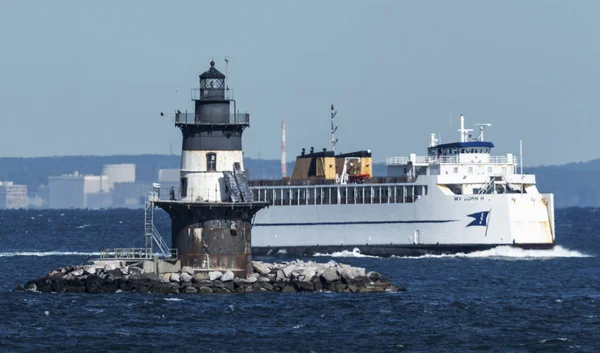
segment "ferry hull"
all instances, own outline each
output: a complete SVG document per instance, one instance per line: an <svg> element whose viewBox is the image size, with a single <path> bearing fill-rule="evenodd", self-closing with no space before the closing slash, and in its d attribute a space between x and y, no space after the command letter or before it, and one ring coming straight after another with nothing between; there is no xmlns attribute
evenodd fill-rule
<svg viewBox="0 0 600 353"><path fill-rule="evenodd" d="M274 255L278 253L309 256L318 253L329 253L357 248L362 254L380 256L420 256L426 254L440 254L465 253L490 249L499 246L511 246L529 249L549 249L555 245L553 194L494 194L490 195L479 195L425 196L413 203L368 204L348 205L315 205L271 206L257 214L254 223L252 245L253 255Z"/></svg>
<svg viewBox="0 0 600 353"><path fill-rule="evenodd" d="M457 254L462 253L467 254L472 252L489 250L501 246L507 246L529 250L547 250L551 249L556 245L553 243L536 243L532 244L476 244L432 245L368 245L328 246L296 247L252 247L252 256L310 256L326 254L331 254L344 251L351 252L357 252L363 255L385 257L395 256L404 257L416 257L426 255L440 255Z"/></svg>

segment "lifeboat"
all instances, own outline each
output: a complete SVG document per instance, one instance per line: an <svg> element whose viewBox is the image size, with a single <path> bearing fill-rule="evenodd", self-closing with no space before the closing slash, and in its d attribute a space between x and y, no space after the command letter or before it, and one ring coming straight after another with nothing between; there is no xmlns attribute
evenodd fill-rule
<svg viewBox="0 0 600 353"><path fill-rule="evenodd" d="M351 182L357 182L359 183L369 178L371 174L367 173L362 173L360 174L356 174L348 175L348 181Z"/></svg>

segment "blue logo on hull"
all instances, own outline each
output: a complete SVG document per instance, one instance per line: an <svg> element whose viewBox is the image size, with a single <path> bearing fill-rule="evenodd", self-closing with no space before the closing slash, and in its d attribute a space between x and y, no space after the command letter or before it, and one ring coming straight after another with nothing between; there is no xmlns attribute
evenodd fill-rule
<svg viewBox="0 0 600 353"><path fill-rule="evenodd" d="M489 211L482 211L484 212L479 212L468 215L469 217L473 217L475 219L472 221L467 226L467 227L472 226L487 226Z"/></svg>

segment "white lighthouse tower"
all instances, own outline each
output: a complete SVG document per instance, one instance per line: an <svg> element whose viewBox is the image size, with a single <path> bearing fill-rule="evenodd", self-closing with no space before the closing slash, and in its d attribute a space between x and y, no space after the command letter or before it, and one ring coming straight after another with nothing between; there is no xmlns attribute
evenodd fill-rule
<svg viewBox="0 0 600 353"><path fill-rule="evenodd" d="M172 243L183 265L207 270L218 269L230 269L238 272L239 277L245 275L250 265L251 253L251 220L256 212L268 204L253 201L243 164L242 133L249 125L249 115L237 113L236 102L228 96L230 91L226 86L226 77L215 68L215 63L211 61L209 69L200 75L200 88L192 90L192 99L195 105L195 113L184 113L177 111L175 117L175 125L181 129L183 138L179 193L171 192L168 200L159 200L154 203L168 212L172 221Z"/></svg>

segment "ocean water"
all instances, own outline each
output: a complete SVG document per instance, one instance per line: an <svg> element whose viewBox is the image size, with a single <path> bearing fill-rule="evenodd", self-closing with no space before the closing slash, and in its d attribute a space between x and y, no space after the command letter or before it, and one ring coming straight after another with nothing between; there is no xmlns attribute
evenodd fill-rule
<svg viewBox="0 0 600 353"><path fill-rule="evenodd" d="M406 288L406 292L378 294L260 293L227 295L77 294L48 294L13 292L14 287L60 266L83 263L101 248L143 246L143 210L83 211L0 211L0 352L401 352L600 352L600 209L569 208L556 210L557 248L545 251L528 251L503 247L477 253L413 258L386 258L366 257L351 250L317 256L316 260L334 260L380 272ZM169 221L165 213L158 213L157 224L162 236L169 234Z"/></svg>

